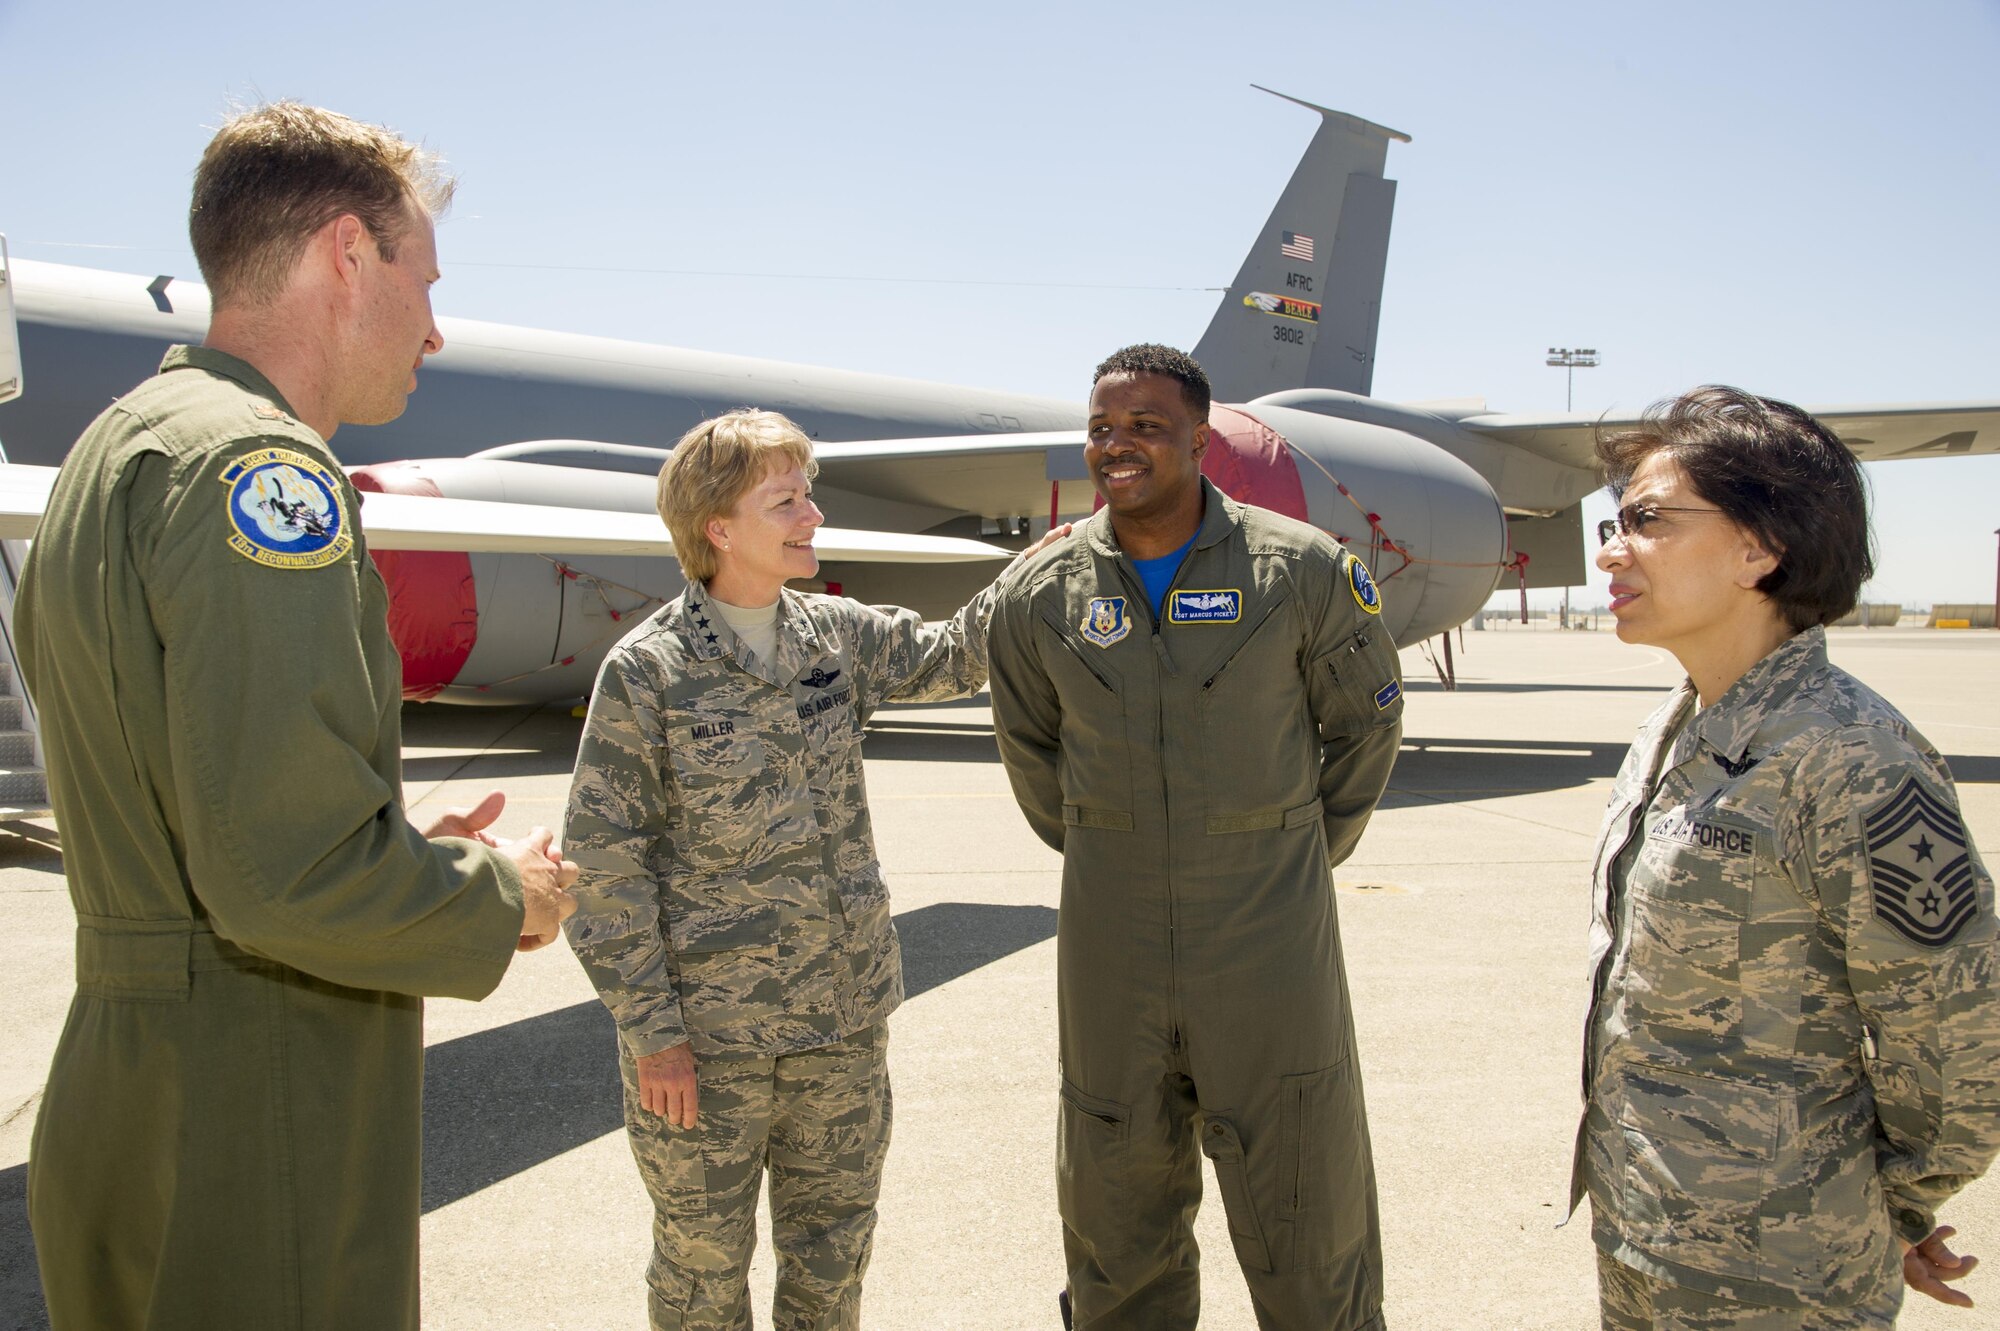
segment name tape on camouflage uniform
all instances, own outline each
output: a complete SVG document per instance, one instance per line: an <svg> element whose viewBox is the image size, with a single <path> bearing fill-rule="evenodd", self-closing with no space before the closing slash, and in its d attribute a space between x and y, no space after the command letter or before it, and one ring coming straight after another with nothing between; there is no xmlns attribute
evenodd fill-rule
<svg viewBox="0 0 2000 1331"><path fill-rule="evenodd" d="M278 569L315 569L333 563L348 553L354 543L342 505L339 482L327 468L304 454L280 448L264 448L241 457L224 470L219 480L229 488L226 504L231 530L227 542L231 549L253 562Z"/></svg>
<svg viewBox="0 0 2000 1331"><path fill-rule="evenodd" d="M1868 848L1871 889L1875 913L1883 922L1919 945L1940 947L1950 943L1978 910L1978 898L1965 831L1957 811L1927 790L1913 774L1900 787L1867 814L1862 825Z"/></svg>
<svg viewBox="0 0 2000 1331"><path fill-rule="evenodd" d="M1241 614L1241 592L1237 589L1219 589L1215 590L1176 590L1170 595L1167 620L1176 623L1227 623L1239 621Z"/></svg>
<svg viewBox="0 0 2000 1331"><path fill-rule="evenodd" d="M1107 648L1126 637L1130 633L1131 623L1126 611L1126 599L1122 597L1103 597L1090 600L1080 628L1083 638L1101 648Z"/></svg>
<svg viewBox="0 0 2000 1331"><path fill-rule="evenodd" d="M1353 596L1362 609L1372 615L1380 615L1381 605L1379 592L1364 563L1357 557L1350 557L1348 578Z"/></svg>

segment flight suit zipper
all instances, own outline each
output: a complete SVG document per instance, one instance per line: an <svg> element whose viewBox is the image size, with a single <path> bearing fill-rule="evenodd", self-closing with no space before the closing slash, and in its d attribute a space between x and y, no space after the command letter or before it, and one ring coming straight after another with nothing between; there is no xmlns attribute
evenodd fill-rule
<svg viewBox="0 0 2000 1331"><path fill-rule="evenodd" d="M1170 845L1174 821L1171 809L1171 791L1167 771L1165 708L1165 681L1179 674L1161 635L1161 619L1129 558L1121 552L1116 562L1120 578L1129 591L1136 591L1135 603L1148 612L1151 644L1163 675L1154 686L1161 805L1169 844L1163 865L1168 916L1168 1021L1178 1036L1179 1022L1178 987L1178 904L1174 878L1174 857ZM1190 548L1171 578L1161 598L1163 606L1169 604L1174 591L1198 550Z"/></svg>

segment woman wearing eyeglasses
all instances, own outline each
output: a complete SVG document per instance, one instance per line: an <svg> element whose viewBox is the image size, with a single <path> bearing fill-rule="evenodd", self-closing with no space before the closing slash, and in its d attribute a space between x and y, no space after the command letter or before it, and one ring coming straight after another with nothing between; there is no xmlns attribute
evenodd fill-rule
<svg viewBox="0 0 2000 1331"><path fill-rule="evenodd" d="M1849 612L1872 569L1863 478L1855 458L1823 426L1795 406L1708 386L1656 407L1639 430L1601 440L1596 451L1622 508L1599 529L1619 638L1672 652L1688 679L1643 725L1616 779L1593 869L1592 990L1584 1053L1585 1116L1579 1132L1571 1204L1590 1194L1604 1327L1832 1331L1893 1326L1907 1285L1945 1303L1971 1306L1954 1282L1976 1262L1950 1252L1935 1209L2000 1153L2000 947L1991 880L1967 834L1949 772L1935 750L1888 702L1828 662L1824 627Z"/></svg>

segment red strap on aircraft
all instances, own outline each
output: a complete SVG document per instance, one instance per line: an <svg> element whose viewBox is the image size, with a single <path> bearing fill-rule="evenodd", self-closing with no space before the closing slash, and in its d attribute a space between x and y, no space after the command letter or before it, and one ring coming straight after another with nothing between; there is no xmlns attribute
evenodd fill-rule
<svg viewBox="0 0 2000 1331"><path fill-rule="evenodd" d="M389 593L388 626L402 660L402 696L414 700L428 700L454 681L472 650L479 632L476 593L469 555L461 552L370 551ZM390 463L355 467L349 478L358 491L440 497L439 486L412 463Z"/></svg>

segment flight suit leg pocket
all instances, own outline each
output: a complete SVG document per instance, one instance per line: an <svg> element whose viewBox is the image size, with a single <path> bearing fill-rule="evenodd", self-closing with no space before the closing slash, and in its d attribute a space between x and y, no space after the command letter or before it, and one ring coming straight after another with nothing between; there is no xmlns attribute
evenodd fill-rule
<svg viewBox="0 0 2000 1331"><path fill-rule="evenodd" d="M1058 1209L1066 1227L1100 1256L1130 1250L1132 1227L1124 1221L1132 1206L1145 1204L1145 1195L1134 1175L1137 1165L1131 1143L1131 1112L1128 1106L1086 1094L1065 1078L1060 1085L1061 1102L1058 1141Z"/></svg>
<svg viewBox="0 0 2000 1331"><path fill-rule="evenodd" d="M1373 1187L1366 1133L1365 1106L1352 1058L1318 1071L1281 1078L1281 1139L1286 1182L1284 1204L1293 1229L1293 1265L1296 1270L1336 1265L1368 1231L1368 1203Z"/></svg>
<svg viewBox="0 0 2000 1331"><path fill-rule="evenodd" d="M1223 1118L1209 1118L1201 1130L1201 1147L1212 1163L1223 1198L1232 1242L1244 1268L1268 1273L1273 1270L1269 1247L1256 1208L1246 1172L1244 1150L1235 1126Z"/></svg>

